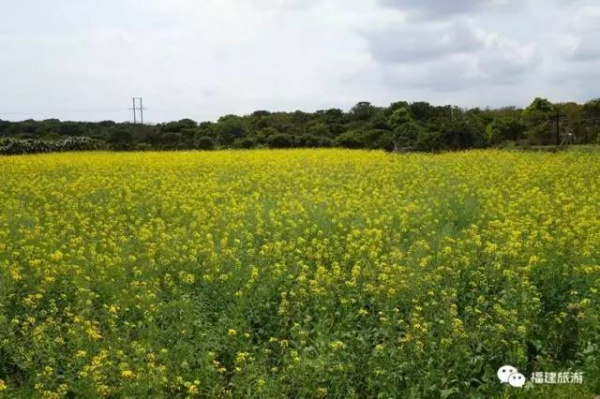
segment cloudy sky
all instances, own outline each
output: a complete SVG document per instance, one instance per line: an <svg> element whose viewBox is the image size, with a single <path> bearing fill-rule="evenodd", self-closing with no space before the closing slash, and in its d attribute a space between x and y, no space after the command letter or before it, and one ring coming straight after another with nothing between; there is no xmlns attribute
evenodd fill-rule
<svg viewBox="0 0 600 399"><path fill-rule="evenodd" d="M600 96L600 2L596 0L172 0L0 0L0 119L14 120L56 118L63 120L131 120L131 96L143 97L146 121L157 122L180 119L213 120L224 114L246 114L257 110L284 111L347 108L362 100L384 107L397 100L418 101L472 107L526 105L537 95L555 101L586 101Z"/></svg>

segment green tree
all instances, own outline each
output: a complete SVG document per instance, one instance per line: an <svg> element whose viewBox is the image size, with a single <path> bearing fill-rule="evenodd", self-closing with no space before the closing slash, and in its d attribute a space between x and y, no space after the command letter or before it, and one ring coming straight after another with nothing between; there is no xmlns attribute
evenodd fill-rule
<svg viewBox="0 0 600 399"><path fill-rule="evenodd" d="M351 108L349 115L351 119L361 121L365 121L370 119L376 112L376 108L369 102L365 101L361 101Z"/></svg>
<svg viewBox="0 0 600 399"><path fill-rule="evenodd" d="M586 118L600 118L600 98L596 99L594 99L587 102L583 105L583 111Z"/></svg>
<svg viewBox="0 0 600 399"><path fill-rule="evenodd" d="M219 119L214 128L218 143L223 146L229 146L236 140L246 136L248 131L248 130L242 118L235 115L227 115Z"/></svg>
<svg viewBox="0 0 600 399"><path fill-rule="evenodd" d="M549 115L556 112L556 107L548 100L544 98L536 97L532 102L524 111L524 116L528 117L528 116L541 114L544 115Z"/></svg>
<svg viewBox="0 0 600 399"><path fill-rule="evenodd" d="M380 129L372 129L362 134L362 140L364 144L367 148L378 149L384 149L388 151L392 151L395 146L394 137L393 133L388 130Z"/></svg>
<svg viewBox="0 0 600 399"><path fill-rule="evenodd" d="M589 118L585 126L582 130L582 134L579 136L587 143L595 143L600 144L600 98L592 100L585 103L583 107L584 118Z"/></svg>
<svg viewBox="0 0 600 399"><path fill-rule="evenodd" d="M307 127L307 133L311 135L322 137L326 137L330 136L330 131L328 125L324 122L318 120L314 120L309 123Z"/></svg>
<svg viewBox="0 0 600 399"><path fill-rule="evenodd" d="M211 150L215 148L215 144L214 140L210 137L206 136L198 136L200 137L196 137L194 144L194 148L201 150Z"/></svg>
<svg viewBox="0 0 600 399"><path fill-rule="evenodd" d="M371 129L390 130L390 126L388 122L388 118L386 117L384 112L378 110L372 117L368 123L368 127Z"/></svg>
<svg viewBox="0 0 600 399"><path fill-rule="evenodd" d="M431 152L432 151L439 151L441 148L441 135L440 131L428 129L421 129L416 140L415 145L418 150Z"/></svg>
<svg viewBox="0 0 600 399"><path fill-rule="evenodd" d="M289 116L283 112L276 112L264 117L265 122L264 127L270 127L275 129L279 132L284 133L288 133L292 126L292 123Z"/></svg>
<svg viewBox="0 0 600 399"><path fill-rule="evenodd" d="M272 136L278 135L282 132L280 132L276 129L271 127L267 127L267 128L262 129L256 133L256 138L258 143L265 144L266 144L268 138Z"/></svg>
<svg viewBox="0 0 600 399"><path fill-rule="evenodd" d="M496 118L486 129L487 137L488 141L492 144L499 144L506 141L518 141L524 138L527 127L526 122L519 118L505 116Z"/></svg>
<svg viewBox="0 0 600 399"><path fill-rule="evenodd" d="M410 112L407 107L399 107L392 113L388 120L388 123L391 129L395 130L402 125L414 122L414 120Z"/></svg>
<svg viewBox="0 0 600 399"><path fill-rule="evenodd" d="M439 148L444 149L458 150L475 147L475 148L484 146L484 133L482 128L480 131L480 127L474 120L458 117L460 118L443 121L439 127Z"/></svg>
<svg viewBox="0 0 600 399"><path fill-rule="evenodd" d="M390 104L390 106L385 109L384 112L385 116L389 119L390 116L399 108L404 108L408 109L409 107L409 103L405 101L397 101L399 102L394 102Z"/></svg>
<svg viewBox="0 0 600 399"><path fill-rule="evenodd" d="M550 117L557 113L557 109L549 100L539 97L534 99L530 105L525 109L523 111L523 116L527 126L527 138L531 144L552 144L554 140L549 124Z"/></svg>
<svg viewBox="0 0 600 399"><path fill-rule="evenodd" d="M236 140L233 142L232 147L235 148L247 149L254 148L257 144L257 140L253 137L245 137Z"/></svg>
<svg viewBox="0 0 600 399"><path fill-rule="evenodd" d="M414 102L409 105L409 109L414 119L420 122L425 122L430 118L434 117L434 110L430 103L426 102Z"/></svg>
<svg viewBox="0 0 600 399"><path fill-rule="evenodd" d="M281 133L269 136L266 141L267 145L271 148L289 148L294 147L295 142L294 137L286 133Z"/></svg>
<svg viewBox="0 0 600 399"><path fill-rule="evenodd" d="M399 125L394 129L394 140L396 145L400 148L410 148L417 147L417 139L424 134L424 128L415 122L414 121L410 121Z"/></svg>
<svg viewBox="0 0 600 399"><path fill-rule="evenodd" d="M337 137L334 142L335 146L340 146L346 148L356 149L365 147L365 144L363 140L363 132L358 130L352 130L344 133Z"/></svg>
<svg viewBox="0 0 600 399"><path fill-rule="evenodd" d="M296 141L296 145L299 147L313 148L318 147L331 147L332 143L330 138L322 136L318 136L310 134L299 136Z"/></svg>
<svg viewBox="0 0 600 399"><path fill-rule="evenodd" d="M131 124L118 124L110 129L110 135L109 133L108 143L113 150L124 151L133 149L134 145L133 138L133 129Z"/></svg>

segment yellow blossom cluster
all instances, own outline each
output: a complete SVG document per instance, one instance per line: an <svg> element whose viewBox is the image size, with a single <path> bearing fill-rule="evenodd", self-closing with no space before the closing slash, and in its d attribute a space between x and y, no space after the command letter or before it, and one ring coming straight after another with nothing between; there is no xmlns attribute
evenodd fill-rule
<svg viewBox="0 0 600 399"><path fill-rule="evenodd" d="M395 154L331 149L323 150L43 154L0 158L0 392L0 397L84 398L307 397L437 397L440 391L466 397L493 397L503 392L492 377L499 366L510 363L521 370L575 369L592 374L600 368L600 152L537 153L484 151L444 154Z"/></svg>

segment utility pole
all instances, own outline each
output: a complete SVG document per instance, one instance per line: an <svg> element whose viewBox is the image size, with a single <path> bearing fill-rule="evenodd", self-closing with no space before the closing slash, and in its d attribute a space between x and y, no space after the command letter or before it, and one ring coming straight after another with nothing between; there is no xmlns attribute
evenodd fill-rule
<svg viewBox="0 0 600 399"><path fill-rule="evenodd" d="M142 124L144 123L143 116L143 112L146 108L143 107L143 101L142 97L133 97L132 101L133 105L133 107L128 109L133 111L134 124L137 124L137 112L139 109L140 113L140 123ZM139 107L137 107L137 101L135 100L139 100Z"/></svg>
<svg viewBox="0 0 600 399"><path fill-rule="evenodd" d="M142 97L139 98L140 106L140 116L141 124L144 124L143 117L143 110L144 110L142 102Z"/></svg>
<svg viewBox="0 0 600 399"><path fill-rule="evenodd" d="M556 114L557 115L552 116L549 118L551 123L556 125L556 138L555 136L556 141L556 145L558 148L561 144L560 135L560 122L568 116L566 115L561 115L559 111L557 109Z"/></svg>
<svg viewBox="0 0 600 399"><path fill-rule="evenodd" d="M136 104L136 100L134 96L133 101L133 108L129 108L129 110L133 110L134 125L135 124L137 124L136 116L137 118L136 109L137 111Z"/></svg>

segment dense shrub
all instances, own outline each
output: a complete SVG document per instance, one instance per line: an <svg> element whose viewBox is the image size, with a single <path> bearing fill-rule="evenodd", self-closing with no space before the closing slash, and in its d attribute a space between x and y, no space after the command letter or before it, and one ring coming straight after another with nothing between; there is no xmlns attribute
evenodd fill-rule
<svg viewBox="0 0 600 399"><path fill-rule="evenodd" d="M105 149L106 146L103 142L86 137L69 137L58 141L49 141L29 139L4 138L0 139L0 154L5 155L31 154L38 153L60 152L69 151L85 151Z"/></svg>

